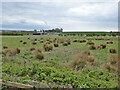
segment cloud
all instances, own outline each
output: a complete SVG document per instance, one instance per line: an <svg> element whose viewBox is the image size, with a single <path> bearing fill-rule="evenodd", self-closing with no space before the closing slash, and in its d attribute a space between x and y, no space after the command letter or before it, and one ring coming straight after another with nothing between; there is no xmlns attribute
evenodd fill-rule
<svg viewBox="0 0 120 90"><path fill-rule="evenodd" d="M3 19L3 24L10 23L11 24L22 23L28 25L34 25L32 24L37 25L45 25L45 22L44 21L32 19L23 17L15 16L17 17L13 16L15 17L7 16L3 16L4 21Z"/></svg>
<svg viewBox="0 0 120 90"><path fill-rule="evenodd" d="M68 11L68 15L79 16L84 16L84 17L88 16L92 16L93 15L95 17L99 16L106 17L110 17L108 16L112 17L109 15L113 14L111 15L115 16L117 15L113 15L115 11L116 13L117 9L117 6L116 8L117 4L116 2L114 6L113 7L113 3L91 3L87 4L85 3L83 4L78 7L74 7L69 9Z"/></svg>
<svg viewBox="0 0 120 90"><path fill-rule="evenodd" d="M88 30L97 29L95 30L102 29L117 29L117 14L118 16L117 7L118 9L117 4L115 1L116 0L107 0L110 2L104 2L103 0L94 2L90 2L86 0L86 2L80 2L77 0L76 2L72 0L69 2L65 1L65 2L62 0L59 2L53 0L50 2L42 2L44 1L38 2L3 2L2 5L3 18L2 16L3 22L3 28L16 29L49 29L58 27L67 30L77 30L90 29ZM65 3L66 2L68 3Z"/></svg>
<svg viewBox="0 0 120 90"><path fill-rule="evenodd" d="M0 0L3 2L116 2L114 1L118 2L120 0L83 0L85 1L81 0Z"/></svg>

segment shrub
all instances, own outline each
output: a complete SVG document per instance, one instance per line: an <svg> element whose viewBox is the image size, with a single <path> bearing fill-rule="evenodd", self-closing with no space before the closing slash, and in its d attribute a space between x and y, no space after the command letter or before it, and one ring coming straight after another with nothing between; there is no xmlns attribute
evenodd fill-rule
<svg viewBox="0 0 120 90"><path fill-rule="evenodd" d="M59 45L56 43L54 43L54 47L58 47Z"/></svg>
<svg viewBox="0 0 120 90"><path fill-rule="evenodd" d="M49 51L53 49L52 45L46 44L44 45L43 46L43 47L45 51Z"/></svg>
<svg viewBox="0 0 120 90"><path fill-rule="evenodd" d="M3 49L7 49L9 47L7 46L3 46Z"/></svg>
<svg viewBox="0 0 120 90"><path fill-rule="evenodd" d="M117 52L116 49L110 48L109 51L111 53L116 53Z"/></svg>
<svg viewBox="0 0 120 90"><path fill-rule="evenodd" d="M88 48L91 50L95 50L97 48L93 45L92 45Z"/></svg>
<svg viewBox="0 0 120 90"><path fill-rule="evenodd" d="M36 49L34 47L30 47L29 50L30 51L32 51Z"/></svg>
<svg viewBox="0 0 120 90"><path fill-rule="evenodd" d="M37 51L34 51L33 54L35 58L40 60L44 59L44 58L43 54Z"/></svg>
<svg viewBox="0 0 120 90"><path fill-rule="evenodd" d="M65 42L64 41L63 46L67 46L68 44L69 43Z"/></svg>

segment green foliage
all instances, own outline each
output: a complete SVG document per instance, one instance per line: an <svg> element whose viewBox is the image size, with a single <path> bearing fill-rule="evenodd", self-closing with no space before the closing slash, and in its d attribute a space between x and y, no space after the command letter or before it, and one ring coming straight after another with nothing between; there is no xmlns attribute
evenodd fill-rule
<svg viewBox="0 0 120 90"><path fill-rule="evenodd" d="M79 43L77 42L75 43L71 41L76 40L84 40L88 41L89 37L73 36L67 36L67 39L63 36L64 37L57 36L51 35L53 36L48 35L44 36L45 35L37 36L32 36L31 34L30 38L43 38L43 40L50 38L50 40L54 40L54 38L66 40L70 38L71 43L69 46L65 47L62 46L62 44L59 44L59 47L53 48L53 50L49 52L44 52L43 46L46 42L41 43L37 43L33 48L40 48L45 58L41 61L37 60L33 55L32 52L28 51L28 47L33 47L31 44L31 40L27 38L29 37L27 36L14 36L16 37L4 36L2 37L2 41L3 45L7 45L10 48L15 48L19 47L22 51L20 53L13 57L6 57L5 55L1 55L2 57L2 74L3 81L11 81L25 84L30 83L26 80L31 80L38 81L43 84L39 84L41 85L47 85L44 87L49 88L57 88L58 86L64 88L62 87L71 88L114 88L118 87L118 83L119 78L113 77L115 76L107 71L101 70L100 71L100 67L105 63L106 63L109 57L109 53L108 48L113 47L117 50L118 41L116 37L106 37L103 39L108 39L108 38L115 43L107 45L106 48L98 50L92 50L90 51L90 55L95 57L95 64L94 64L92 69L87 69L85 66L81 71L77 72L76 72L67 67L67 63L72 60L73 57L83 51L88 49L89 45L86 45L86 43ZM91 40L96 44L94 45L106 44L105 40L100 41L96 40ZM26 43L28 44L24 45L19 42L21 40L28 42ZM96 35L95 37L91 37L91 39L97 38ZM52 47L55 44L51 43ZM105 36L108 36L107 32ZM117 53L115 54L118 54L118 50ZM79 65L82 66L83 64Z"/></svg>
<svg viewBox="0 0 120 90"><path fill-rule="evenodd" d="M29 67L23 66L22 67L20 66L17 64L12 64L3 65L3 74L6 73L8 74L6 75L12 76L17 75L19 79L19 77L23 77L22 80L27 80L31 79L36 80L42 82L42 81L46 81L48 83L55 83L59 86L61 85L65 85L69 87L78 88L114 88L118 87L118 84L114 82L114 76L110 73L106 71L101 71L86 69L80 72L74 72L72 71L68 68L64 66L62 66L53 61L47 60L49 61L43 61L34 63L33 65ZM3 77L3 80L8 81L8 77L6 76L7 77ZM27 83L27 81L23 81L23 83ZM18 68L22 69L18 71L17 70ZM12 67L16 67L16 68L12 68ZM15 66L17 66L18 65L18 67Z"/></svg>

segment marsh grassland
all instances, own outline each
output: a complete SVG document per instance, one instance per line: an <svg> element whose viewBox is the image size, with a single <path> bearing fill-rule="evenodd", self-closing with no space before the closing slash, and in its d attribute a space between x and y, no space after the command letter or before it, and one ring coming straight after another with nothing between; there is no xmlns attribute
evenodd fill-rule
<svg viewBox="0 0 120 90"><path fill-rule="evenodd" d="M23 35L25 36L2 36L2 49L0 53L1 53L2 59L2 79L4 82L8 81L13 82L32 85L39 88L92 88L117 88L118 86L118 54L118 37L108 36L98 36L100 37L95 36L91 37L87 36L69 36L47 35L40 35L35 36L31 35L32 36ZM3 86L3 88L8 88L8 86Z"/></svg>

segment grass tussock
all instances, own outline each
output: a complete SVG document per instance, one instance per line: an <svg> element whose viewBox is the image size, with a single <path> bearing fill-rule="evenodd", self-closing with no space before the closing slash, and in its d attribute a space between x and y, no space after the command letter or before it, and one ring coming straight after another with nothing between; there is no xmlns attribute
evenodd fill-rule
<svg viewBox="0 0 120 90"><path fill-rule="evenodd" d="M73 40L73 42L78 42L78 40Z"/></svg>
<svg viewBox="0 0 120 90"><path fill-rule="evenodd" d="M91 50L95 50L96 48L96 46L92 45L88 48Z"/></svg>
<svg viewBox="0 0 120 90"><path fill-rule="evenodd" d="M71 43L71 41L70 40L66 40L66 41L68 44L69 46Z"/></svg>
<svg viewBox="0 0 120 90"><path fill-rule="evenodd" d="M41 60L45 58L44 57L42 53L36 50L34 51L33 52L33 56L37 59Z"/></svg>
<svg viewBox="0 0 120 90"><path fill-rule="evenodd" d="M116 49L110 48L109 51L111 53L117 53Z"/></svg>
<svg viewBox="0 0 120 90"><path fill-rule="evenodd" d="M28 43L24 41L23 44L27 44Z"/></svg>
<svg viewBox="0 0 120 90"><path fill-rule="evenodd" d="M15 55L20 53L20 49L18 48L14 48L16 49L6 49L2 51L2 55L3 54L6 56L15 56Z"/></svg>
<svg viewBox="0 0 120 90"><path fill-rule="evenodd" d="M50 41L46 41L46 44L50 44L51 42Z"/></svg>
<svg viewBox="0 0 120 90"><path fill-rule="evenodd" d="M64 42L63 45L63 46L67 46L68 44L68 42Z"/></svg>
<svg viewBox="0 0 120 90"><path fill-rule="evenodd" d="M34 45L38 44L35 42L30 43L33 45Z"/></svg>
<svg viewBox="0 0 120 90"><path fill-rule="evenodd" d="M44 44L46 45L43 45L44 50L47 51L51 51L53 49L52 45L48 44Z"/></svg>
<svg viewBox="0 0 120 90"><path fill-rule="evenodd" d="M100 45L102 49L106 48L106 45L104 44L102 44Z"/></svg>
<svg viewBox="0 0 120 90"><path fill-rule="evenodd" d="M44 41L45 40L40 40L39 43L43 43Z"/></svg>
<svg viewBox="0 0 120 90"><path fill-rule="evenodd" d="M118 55L110 55L109 60L109 61L111 65L114 65L118 64Z"/></svg>
<svg viewBox="0 0 120 90"><path fill-rule="evenodd" d="M58 47L60 46L56 43L54 43L54 47Z"/></svg>
<svg viewBox="0 0 120 90"><path fill-rule="evenodd" d="M109 41L105 43L109 44L113 44L113 42L111 41Z"/></svg>
<svg viewBox="0 0 120 90"><path fill-rule="evenodd" d="M86 42L86 40L79 40L80 43L82 43Z"/></svg>
<svg viewBox="0 0 120 90"><path fill-rule="evenodd" d="M86 51L82 52L82 53L75 56L72 61L70 61L68 65L71 67L69 68L73 68L72 69L77 71L80 70L81 70L88 65L92 65L91 66L94 64L95 60L96 59L92 56L90 56L90 52L89 51Z"/></svg>
<svg viewBox="0 0 120 90"><path fill-rule="evenodd" d="M87 42L87 45L94 45L94 43L92 42Z"/></svg>
<svg viewBox="0 0 120 90"><path fill-rule="evenodd" d="M21 39L20 42L23 42Z"/></svg>
<svg viewBox="0 0 120 90"><path fill-rule="evenodd" d="M19 48L15 48L16 54L19 54L21 50Z"/></svg>
<svg viewBox="0 0 120 90"><path fill-rule="evenodd" d="M40 53L41 53L43 52L39 49L35 49Z"/></svg>
<svg viewBox="0 0 120 90"><path fill-rule="evenodd" d="M2 54L4 54L5 56L11 56L9 55L11 53L11 50L9 49L2 50ZM9 53L9 54L8 53Z"/></svg>
<svg viewBox="0 0 120 90"><path fill-rule="evenodd" d="M82 52L82 55L86 55L89 56L90 55L90 51L88 50L86 50Z"/></svg>
<svg viewBox="0 0 120 90"><path fill-rule="evenodd" d="M95 62L95 58L92 56L88 56L87 59L88 62L94 63Z"/></svg>
<svg viewBox="0 0 120 90"><path fill-rule="evenodd" d="M3 49L7 49L9 47L7 46L3 46Z"/></svg>
<svg viewBox="0 0 120 90"><path fill-rule="evenodd" d="M32 51L36 49L33 47L31 47L27 50Z"/></svg>
<svg viewBox="0 0 120 90"><path fill-rule="evenodd" d="M102 49L102 47L100 46L96 46L96 49Z"/></svg>
<svg viewBox="0 0 120 90"><path fill-rule="evenodd" d="M118 65L117 67L113 66L109 63L107 63L104 65L104 69L108 70L110 72L114 72L118 71Z"/></svg>
<svg viewBox="0 0 120 90"><path fill-rule="evenodd" d="M109 58L108 62L104 64L103 68L109 71L110 72L114 72L114 73L118 72L118 55L110 55Z"/></svg>

